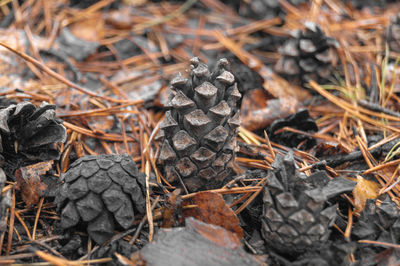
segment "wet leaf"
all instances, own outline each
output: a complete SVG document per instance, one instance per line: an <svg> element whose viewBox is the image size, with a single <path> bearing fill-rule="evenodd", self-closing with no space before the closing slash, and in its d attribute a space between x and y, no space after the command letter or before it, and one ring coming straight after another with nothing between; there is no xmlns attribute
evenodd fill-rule
<svg viewBox="0 0 400 266"><path fill-rule="evenodd" d="M378 197L379 193L380 186L378 183L366 179L361 176L357 176L357 184L354 189L353 192L355 208L357 212L361 212L364 209L365 205L367 199L374 199Z"/></svg>
<svg viewBox="0 0 400 266"><path fill-rule="evenodd" d="M44 175L47 171L51 169L53 161L48 161L46 162L42 162L17 169L15 173L15 176L17 180L17 189L21 190L22 197L28 208L32 205L36 204L39 200L39 197L42 196L47 187L46 183L43 183L40 176Z"/></svg>
<svg viewBox="0 0 400 266"><path fill-rule="evenodd" d="M238 218L234 212L225 202L221 195L217 193L213 192L208 192L199 192L194 196L190 198L183 201L181 205L183 210L182 209L182 214L185 218L189 217L193 217L203 222L223 227L228 230L232 232L236 233L239 238L243 238L243 232L239 222Z"/></svg>

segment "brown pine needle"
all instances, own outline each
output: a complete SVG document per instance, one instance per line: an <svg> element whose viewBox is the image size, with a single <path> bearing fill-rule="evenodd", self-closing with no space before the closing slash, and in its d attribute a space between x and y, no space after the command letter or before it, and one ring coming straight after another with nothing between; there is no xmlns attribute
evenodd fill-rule
<svg viewBox="0 0 400 266"><path fill-rule="evenodd" d="M376 241L368 240L360 240L357 242L362 243L376 245L384 247L392 248L396 248L396 249L400 248L400 245L398 244L389 243L385 242Z"/></svg>
<svg viewBox="0 0 400 266"><path fill-rule="evenodd" d="M37 226L41 210L43 205L44 199L44 198L43 196L40 200L37 211L35 220L32 234L32 240L35 240Z"/></svg>

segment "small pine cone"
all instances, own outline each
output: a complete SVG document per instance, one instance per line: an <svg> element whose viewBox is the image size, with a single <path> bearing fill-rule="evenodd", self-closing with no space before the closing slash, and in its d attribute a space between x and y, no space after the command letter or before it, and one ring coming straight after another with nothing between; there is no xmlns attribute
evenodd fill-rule
<svg viewBox="0 0 400 266"><path fill-rule="evenodd" d="M75 161L70 167L63 177L64 183L60 190L60 195L55 199L59 209L61 209L61 227L65 229L73 227L82 221L87 223L87 230L90 237L99 244L103 243L113 235L116 221L122 228L126 229L130 227L134 220L134 211L141 213L145 213L144 180L144 175L139 172L137 167L129 155L113 155L85 156Z"/></svg>
<svg viewBox="0 0 400 266"><path fill-rule="evenodd" d="M313 118L311 118L307 109L300 109L294 114L282 119L278 119L273 122L269 127L267 131L269 137L273 142L290 147L297 147L300 143L304 148L308 149L315 145L316 145L316 140L307 135L303 135L289 131L284 131L280 133L274 133L277 131L285 127L289 127L303 131L308 132L318 132L318 127Z"/></svg>
<svg viewBox="0 0 400 266"><path fill-rule="evenodd" d="M400 238L400 212L399 208L395 202L393 202L389 196L385 195L385 198L379 203L375 200L368 199L363 210L360 214L360 216L353 226L351 232L353 237L357 240L369 240L387 243L399 244ZM372 261L374 257L381 257L380 253L384 251L386 248L382 246L373 246L362 244L358 244L354 255L357 260L359 260L359 265L366 265Z"/></svg>
<svg viewBox="0 0 400 266"><path fill-rule="evenodd" d="M382 8L390 1L386 0L344 0L342 1L346 3L344 4L349 4L349 1L353 7L357 9L362 9L368 7L378 7Z"/></svg>
<svg viewBox="0 0 400 266"><path fill-rule="evenodd" d="M238 10L239 14L245 17L256 19L264 19L273 18L278 16L284 18L286 13L286 12L282 7L278 0L254 0L250 1L240 1L243 2L239 4ZM308 2L305 0L286 0L291 4L295 6ZM224 0L230 4L231 1Z"/></svg>
<svg viewBox="0 0 400 266"><path fill-rule="evenodd" d="M0 108L0 152L5 159L4 169L8 175L12 175L14 170L20 167L41 161L59 159L59 152L55 144L66 141L66 129L56 117L55 106L47 103L42 103L39 107L35 107L32 103L26 102L22 102L17 104L12 104L4 108Z"/></svg>
<svg viewBox="0 0 400 266"><path fill-rule="evenodd" d="M335 40L326 36L319 26L314 23L306 23L306 27L305 31L298 30L294 35L294 38L287 41L279 48L279 52L282 56L275 65L275 70L282 75L290 79L299 79L300 83L305 83L312 79L318 82L324 82L332 75L332 66L337 64L337 55L335 50L336 42Z"/></svg>
<svg viewBox="0 0 400 266"><path fill-rule="evenodd" d="M364 210L361 212L360 217L358 221L354 226L352 230L352 234L358 238L363 239L376 240L384 242L391 242L394 240L400 240L400 211L396 203L391 200L387 195L384 200L379 204L377 204L376 200L367 200Z"/></svg>
<svg viewBox="0 0 400 266"><path fill-rule="evenodd" d="M264 204L262 219L262 235L269 247L275 249L280 253L293 254L300 254L308 250L316 250L324 245L328 240L330 233L329 227L334 223L336 216L336 205L326 207L326 202L327 198L322 191L323 186L329 181L329 177L323 172L317 172L315 177L311 176L307 177L303 174L299 173L294 161L293 155L290 153L285 156L277 156L272 166L273 170L269 171L268 176L268 182L264 192L263 200ZM320 185L316 186L311 180L317 179Z"/></svg>
<svg viewBox="0 0 400 266"><path fill-rule="evenodd" d="M164 176L169 183L180 186L183 182L188 191L195 191L219 187L224 180L232 175L234 166L235 154L237 148L236 141L237 129L240 124L238 109L236 105L241 96L237 87L234 76L228 69L228 61L224 59L219 60L215 72L210 72L207 66L197 58L192 58L191 63L190 79L186 79L180 73L171 82L172 88L175 92L168 104L170 109L166 112L165 117L160 126L160 134L163 139L158 162L163 171Z"/></svg>
<svg viewBox="0 0 400 266"><path fill-rule="evenodd" d="M390 50L396 52L396 53L400 53L400 14L399 12L396 16L392 17L391 22L388 28L387 40L389 45Z"/></svg>

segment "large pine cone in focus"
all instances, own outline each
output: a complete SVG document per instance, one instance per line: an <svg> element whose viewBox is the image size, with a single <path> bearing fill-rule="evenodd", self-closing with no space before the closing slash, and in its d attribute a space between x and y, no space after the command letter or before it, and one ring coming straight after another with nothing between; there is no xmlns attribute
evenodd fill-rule
<svg viewBox="0 0 400 266"><path fill-rule="evenodd" d="M282 75L290 79L298 79L300 82L305 83L311 79L317 82L324 82L332 75L332 66L336 64L337 56L335 49L336 43L332 38L327 37L317 24L308 22L304 31L299 30L294 33L294 38L288 40L279 48L279 52L282 56L276 64L275 66L275 70Z"/></svg>
<svg viewBox="0 0 400 266"><path fill-rule="evenodd" d="M145 213L144 180L144 175L138 171L138 168L129 155L120 155L112 154L110 155L88 156L80 158L74 162L63 176L64 183L61 188L60 194L56 199L59 210L61 207L61 227L65 229L73 227L82 221L87 223L87 231L90 237L99 244L103 243L113 235L116 223L125 229L129 228L135 219L134 212Z"/></svg>
<svg viewBox="0 0 400 266"><path fill-rule="evenodd" d="M235 154L237 148L236 141L237 129L240 124L238 109L236 105L241 96L237 87L234 76L228 69L228 61L224 59L218 60L216 71L210 72L208 67L197 58L192 58L191 63L190 79L186 79L180 74L175 77L171 83L174 92L168 104L170 108L160 126L163 141L158 161L163 171L164 176L169 183L180 186L183 182L188 191L195 191L212 188L219 187L224 180L232 175L234 166Z"/></svg>
<svg viewBox="0 0 400 266"><path fill-rule="evenodd" d="M59 158L59 152L55 143L60 143L66 141L66 129L56 117L55 106L47 103L43 103L38 107L28 102L22 102L17 104L12 104L6 107L0 109L0 152L4 158L4 169L8 175L12 175L17 168L41 161L53 160Z"/></svg>
<svg viewBox="0 0 400 266"><path fill-rule="evenodd" d="M264 192L264 206L262 220L262 235L269 247L275 249L280 253L293 255L320 248L326 243L329 237L330 233L329 227L334 223L336 216L336 205L328 207L326 203L327 199L320 186L314 186L310 180L317 179L325 181L319 183L323 186L329 181L329 177L323 172L316 172L315 175L306 176L298 171L292 154L288 153L285 157L278 155L272 165L273 169L268 172L268 182Z"/></svg>

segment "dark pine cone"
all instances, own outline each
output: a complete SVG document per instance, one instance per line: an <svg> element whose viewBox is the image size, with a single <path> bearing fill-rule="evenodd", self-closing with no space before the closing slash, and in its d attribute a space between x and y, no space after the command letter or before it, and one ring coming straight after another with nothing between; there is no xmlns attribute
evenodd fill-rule
<svg viewBox="0 0 400 266"><path fill-rule="evenodd" d="M308 132L318 132L318 127L314 120L310 117L307 109L301 109L294 114L287 117L283 119L278 119L273 122L269 127L267 131L269 138L274 142L290 147L297 147L301 143L303 143L302 147L309 149L316 144L316 140L308 136L288 131L284 131L280 133L275 133L276 131L285 127L289 127L303 131Z"/></svg>
<svg viewBox="0 0 400 266"><path fill-rule="evenodd" d="M17 168L41 161L59 159L59 152L55 143L60 143L66 141L66 129L56 117L55 106L47 103L42 103L39 107L35 107L32 103L26 102L22 102L17 104L12 104L4 108L0 109L0 152L4 158L4 169L7 175L12 175Z"/></svg>
<svg viewBox="0 0 400 266"><path fill-rule="evenodd" d="M380 242L393 243L398 244L400 241L400 211L396 203L391 200L389 196L386 196L384 200L379 204L377 204L376 200L367 200L364 210L361 213L358 222L353 226L352 235L359 239L375 240ZM373 255L384 249L381 247L376 247L372 248L361 244L355 255L359 258L363 259Z"/></svg>
<svg viewBox="0 0 400 266"><path fill-rule="evenodd" d="M170 108L160 126L160 136L163 140L159 158L159 163L168 182L175 185L180 185L184 183L186 188L190 191L219 187L224 180L232 175L234 166L235 154L237 148L236 141L237 129L240 124L240 119L236 104L241 96L237 87L233 74L227 70L228 62L225 58L218 61L216 70L211 74L206 64L200 62L198 58L192 58L190 76L189 80L179 74L171 82L172 88L175 92L168 104Z"/></svg>
<svg viewBox="0 0 400 266"><path fill-rule="evenodd" d="M6 212L7 208L11 207L11 190L6 191L8 192L2 193L2 190L6 182L6 176L2 168L0 166L0 234L5 230L7 229L7 225L5 220ZM0 163L1 165L1 160Z"/></svg>
<svg viewBox="0 0 400 266"><path fill-rule="evenodd" d="M92 5L93 5L100 1L98 0L70 0L70 6L77 8L84 9L89 7ZM105 7L108 8L118 8L118 5L119 7L121 1L119 0L115 0L110 4Z"/></svg>
<svg viewBox="0 0 400 266"><path fill-rule="evenodd" d="M281 5L278 0L255 0L249 1L237 0L231 1L233 0L221 0L226 4L232 6L234 10L238 12L242 16L253 19L267 19L279 16L283 18L286 13ZM308 2L305 0L286 0L291 4L295 6Z"/></svg>
<svg viewBox="0 0 400 266"><path fill-rule="evenodd" d="M129 155L113 155L85 156L75 161L70 167L63 177L64 183L61 188L60 194L56 199L59 210L61 207L61 227L65 229L75 226L81 221L87 222L87 231L90 237L99 244L103 243L113 235L116 221L122 228L126 229L130 227L135 219L134 212L145 213L144 182L144 175L139 172L137 167Z"/></svg>
<svg viewBox="0 0 400 266"><path fill-rule="evenodd" d="M387 40L389 45L390 50L395 52L400 53L400 13L399 13L391 19L391 22L388 28Z"/></svg>
<svg viewBox="0 0 400 266"><path fill-rule="evenodd" d="M305 83L312 79L318 82L324 82L331 76L332 68L332 63L336 65L337 57L335 49L336 43L333 39L326 36L319 26L314 23L306 23L305 31L298 30L298 31L294 33L294 38L287 41L279 48L279 52L282 56L275 65L275 70L282 75L290 79L299 79L301 83Z"/></svg>
<svg viewBox="0 0 400 266"><path fill-rule="evenodd" d="M343 0L344 3L347 4L351 3L352 6L357 9L362 9L368 7L378 7L383 8L386 4L390 2L390 0L389 1L385 0Z"/></svg>
<svg viewBox="0 0 400 266"><path fill-rule="evenodd" d="M306 251L319 249L326 243L329 237L330 233L329 227L334 223L336 216L336 205L326 207L327 198L322 190L329 180L327 175L320 175L325 172L317 172L307 177L298 171L292 154L288 153L285 157L278 155L272 165L273 169L268 172L268 182L264 192L264 205L262 221L262 234L269 248L272 248L283 254L292 255L300 254ZM317 182L313 182L313 180L321 180Z"/></svg>

